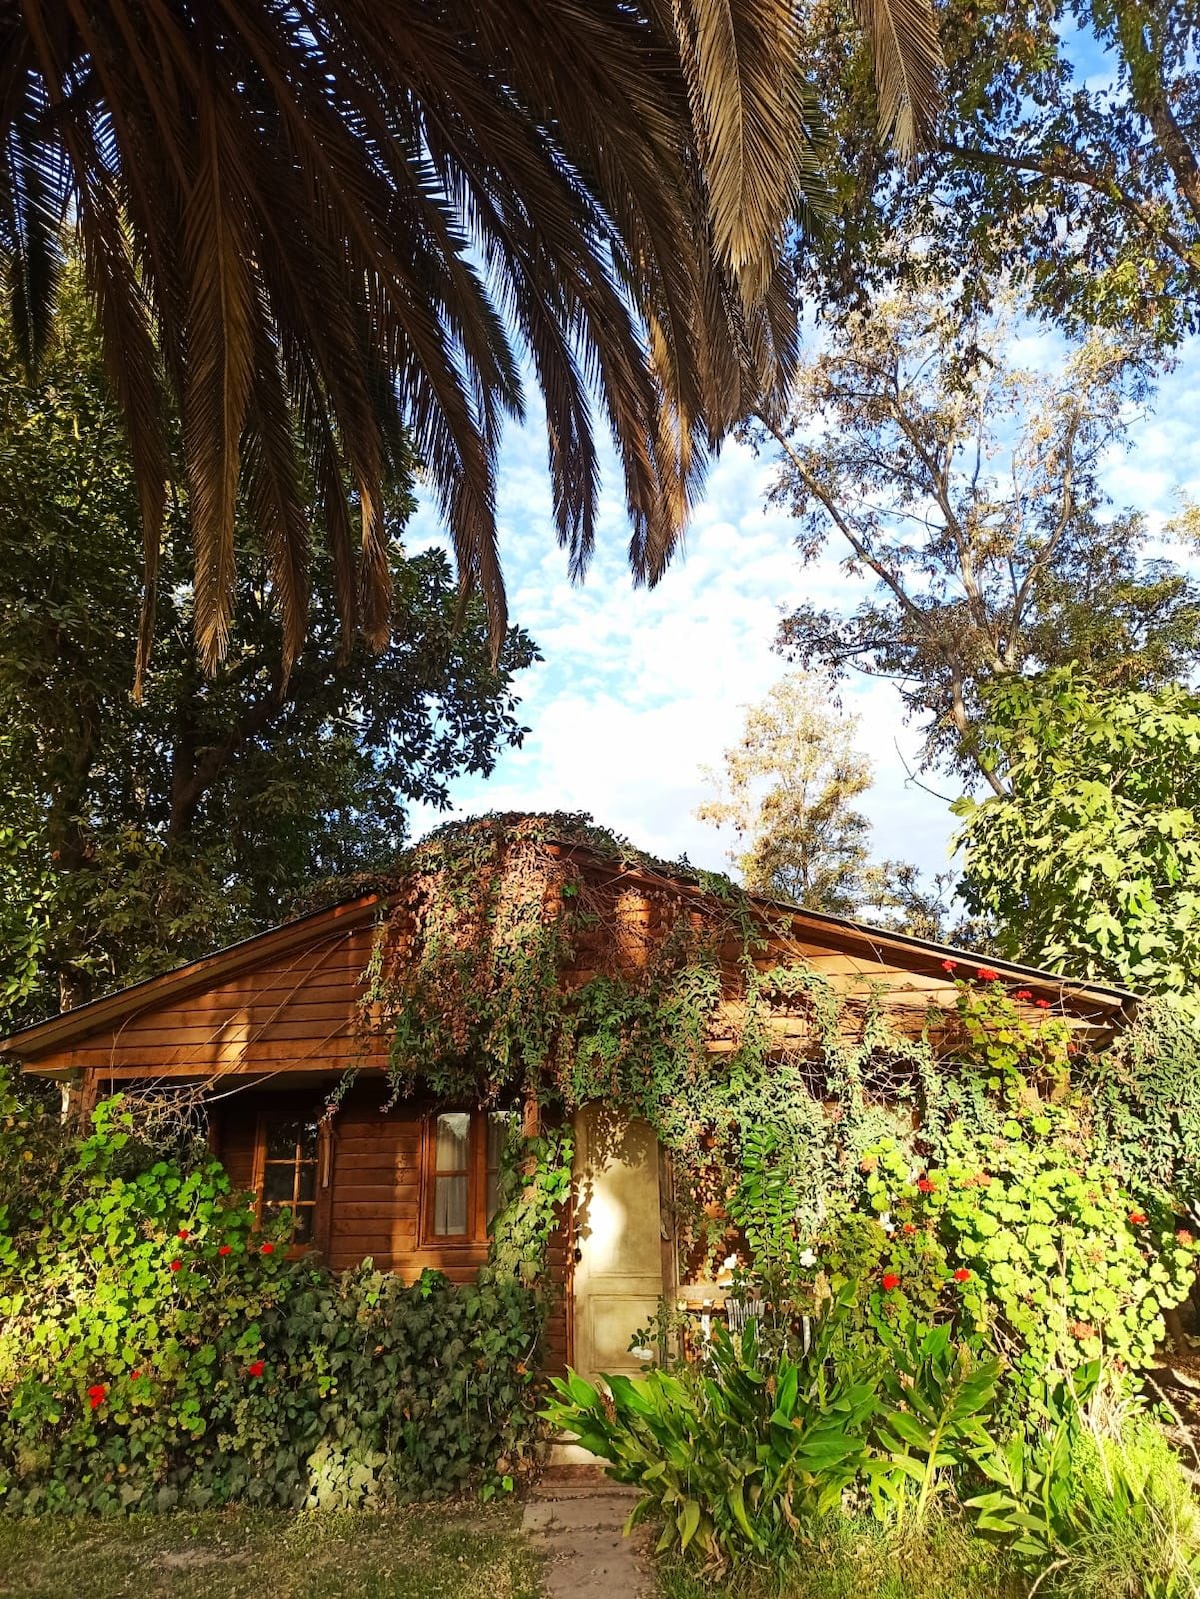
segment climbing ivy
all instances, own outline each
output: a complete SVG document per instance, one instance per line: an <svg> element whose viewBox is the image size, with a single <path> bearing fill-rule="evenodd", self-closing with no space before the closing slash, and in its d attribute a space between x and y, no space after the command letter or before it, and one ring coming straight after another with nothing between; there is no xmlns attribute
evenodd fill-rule
<svg viewBox="0 0 1200 1599"><path fill-rule="evenodd" d="M1181 1161L1161 1147L1192 1129L1191 1111L1169 1112L1174 1048L1136 1030L1118 1057L1126 1063L1100 1095L1104 1062L1074 1041L1070 1022L982 965L945 961L957 998L903 1031L878 984L842 992L790 947L784 921L728 881L652 860L579 817L493 817L442 829L403 862L376 945L363 1015L387 1034L396 1093L429 1084L438 1093L501 1102L515 1095L560 1116L591 1100L648 1121L674 1162L677 1221L688 1268L703 1270L732 1252L756 1255L757 1291L812 1306L847 1278L858 1282L859 1327L906 1318L943 1319L1004 1350L1016 1381L1032 1383L1052 1359L1075 1364L1103 1350L1138 1366L1162 1332L1162 1312L1187 1294L1196 1252L1189 1233L1172 1225ZM531 1270L553 1223L553 1198L566 1193L569 1155L554 1143L526 1149L528 1215L499 1227L496 1253ZM1156 1149L1135 1157L1138 1130Z"/></svg>

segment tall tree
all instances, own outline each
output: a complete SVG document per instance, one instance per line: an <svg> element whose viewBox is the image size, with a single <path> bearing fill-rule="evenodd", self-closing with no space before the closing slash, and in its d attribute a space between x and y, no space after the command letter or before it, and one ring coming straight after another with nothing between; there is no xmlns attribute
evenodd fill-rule
<svg viewBox="0 0 1200 1599"><path fill-rule="evenodd" d="M847 24L854 0L819 0L804 13L803 51L839 169L827 252L801 251L797 260L812 291L845 307L884 286L939 274L945 292L977 304L1005 272L1019 276L1043 312L1070 325L1131 325L1171 342L1200 326L1200 15L1188 0L1040 0L1035 6L998 0L938 0L939 28L946 56L945 105L933 151L899 181L895 165L869 133L875 97L868 53Z"/></svg>
<svg viewBox="0 0 1200 1599"><path fill-rule="evenodd" d="M1104 681L1153 684L1184 674L1200 652L1200 588L1163 559L1143 560L1146 526L1140 514L1110 507L1098 482L1103 458L1123 441L1130 401L1145 396L1145 368L1136 346L1097 334L1039 371L1015 364L1012 313L963 317L932 293L897 296L847 317L803 367L791 417L767 431L781 450L781 471L773 496L796 516L801 562L811 564L833 544L848 578L866 583L859 603L830 608L802 603L782 623L777 643L804 667L861 671L895 680L906 706L925 725L928 757L985 777L1000 793L1004 775L979 757L980 686L992 680L1077 660Z"/></svg>
<svg viewBox="0 0 1200 1599"><path fill-rule="evenodd" d="M227 0L217 7L176 0L22 0L0 22L0 232L20 348L32 358L43 342L61 252L57 228L69 218L81 247L130 441L152 591L171 477L166 418L181 414L195 558L195 618L201 662L209 671L229 653L237 575L235 519L242 478L282 621L284 672L296 659L307 628L309 502L331 550L337 615L348 637L357 620L376 648L387 642L391 565L382 487L406 426L453 535L463 584L483 590L497 650L506 632L495 514L495 466L503 418L522 413L521 355L527 357L545 402L556 530L577 572L585 567L595 535L598 482L593 405L616 438L633 532L629 558L639 579L656 581L671 556L710 450L756 397L779 393L788 376L796 326L781 258L796 206L819 191L793 0L459 0ZM930 0L858 0L872 38L884 125L909 152L929 133L939 55ZM140 658L148 652L153 610L144 611Z"/></svg>
<svg viewBox="0 0 1200 1599"><path fill-rule="evenodd" d="M854 744L859 719L831 708L828 683L796 673L776 684L762 704L748 709L740 742L725 753L723 775L709 774L719 794L699 807L696 816L717 826L733 826L739 845L730 855L749 890L838 914L852 913L860 901L868 857L869 821L853 802L872 785L871 766Z"/></svg>
<svg viewBox="0 0 1200 1599"><path fill-rule="evenodd" d="M493 666L483 606L472 600L463 614L448 560L436 551L405 559L398 535L411 501L407 474L388 486L387 553L400 627L381 653L344 639L337 613L333 562L318 554L312 564L313 605L307 643L285 675L278 618L268 601L270 558L258 545L250 508L230 655L214 674L206 675L194 641L188 563L169 541L163 565L159 664L139 705L131 695L141 553L138 488L90 316L77 286L67 280L35 383L25 380L12 337L0 329L0 708L0 1007L12 1017L75 1002L106 987L135 979L278 920L298 893L319 878L378 867L404 842L411 802L443 806L456 773L488 772L499 750L521 739L513 676L536 655L527 637L512 629ZM186 508L172 505L166 514L177 527Z"/></svg>
<svg viewBox="0 0 1200 1599"><path fill-rule="evenodd" d="M985 758L1006 770L1005 793L979 804L965 798L954 807L965 820L959 841L966 862L958 894L970 910L995 918L1001 951L1074 977L1108 980L1142 992L1168 995L1200 1018L1200 698L1178 684L1145 691L1098 687L1067 667L1034 679L1008 679L988 693L989 719L981 747Z"/></svg>

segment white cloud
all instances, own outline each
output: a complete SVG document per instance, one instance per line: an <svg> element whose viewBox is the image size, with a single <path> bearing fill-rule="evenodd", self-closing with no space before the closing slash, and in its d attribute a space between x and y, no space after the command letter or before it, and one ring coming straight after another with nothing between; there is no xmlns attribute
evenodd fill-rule
<svg viewBox="0 0 1200 1599"><path fill-rule="evenodd" d="M830 558L802 571L792 550L792 527L782 509L763 506L773 469L744 445L730 442L713 468L682 552L656 590L635 589L626 566L627 529L614 462L607 452L596 557L584 585L569 582L566 555L555 543L540 419L531 403L531 420L506 439L498 491L501 540L513 619L529 629L546 659L523 678L523 719L532 729L521 749L505 753L490 780L462 779L454 788L455 811L583 809L643 847L671 858L685 852L696 864L723 866L727 841L691 814L706 792L700 770L719 766L723 749L738 736L744 707L761 699L788 666L771 648L779 616L803 598L850 605L864 587ZM954 821L943 803L911 781L920 738L904 721L898 693L887 683L859 680L848 685L844 704L862 717L858 742L875 763L876 785L863 804L874 822L876 854L915 861L931 871L945 868ZM1157 416L1137 425L1137 453L1111 461L1107 484L1119 506L1133 502L1152 512L1156 529L1173 508L1176 487L1188 481L1200 430L1189 395L1195 364L1187 363L1163 382ZM443 539L431 506L422 505L408 531L412 548ZM423 813L413 818L418 833L438 818Z"/></svg>

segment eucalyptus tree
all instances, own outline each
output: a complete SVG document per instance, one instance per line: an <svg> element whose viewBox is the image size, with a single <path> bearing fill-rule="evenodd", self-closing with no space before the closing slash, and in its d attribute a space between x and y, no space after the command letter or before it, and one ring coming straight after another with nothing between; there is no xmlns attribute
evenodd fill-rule
<svg viewBox="0 0 1200 1599"><path fill-rule="evenodd" d="M773 497L796 517L799 560L808 567L833 553L846 580L834 605L803 601L780 624L778 646L801 666L890 678L927 735L927 756L1004 789L1003 769L979 756L980 690L987 682L1075 661L1103 682L1154 685L1188 673L1200 652L1200 588L1165 558L1144 559L1148 528L1138 511L1111 507L1100 483L1108 452L1121 447L1137 404L1147 396L1148 370L1140 342L1098 334L1058 352L1045 340L1031 353L1015 308L963 317L935 291L894 296L843 320L803 364L791 414L760 431L766 446L778 445L780 468Z"/></svg>
<svg viewBox="0 0 1200 1599"><path fill-rule="evenodd" d="M179 411L195 553L195 621L202 662L209 671L229 652L236 589L235 514L243 481L282 620L285 669L299 656L308 617L310 518L325 535L341 626L382 647L388 634L391 579L383 484L407 434L453 535L461 581L485 596L494 648L505 638L505 595L497 544L495 474L503 420L524 410L521 361L527 358L545 404L555 529L580 574L595 541L599 470L593 410L613 434L623 475L635 576L655 582L675 548L710 452L751 405L784 389L797 332L783 254L797 211L822 195L795 0L222 0L23 0L0 19L0 231L19 341L30 359L44 342L67 220L78 238L129 440L145 538L148 601L153 598L171 470L167 420ZM876 58L883 128L908 152L930 136L939 54L930 0L858 0ZM140 660L149 655L152 603L141 617Z"/></svg>

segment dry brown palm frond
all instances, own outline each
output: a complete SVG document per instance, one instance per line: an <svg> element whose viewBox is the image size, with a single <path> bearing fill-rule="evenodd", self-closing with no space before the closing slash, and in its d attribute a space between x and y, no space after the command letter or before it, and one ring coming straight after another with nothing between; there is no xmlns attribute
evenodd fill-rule
<svg viewBox="0 0 1200 1599"><path fill-rule="evenodd" d="M928 146L941 104L939 74L943 63L935 14L928 0L854 0L856 15L871 41L881 133L893 140L901 157L910 158Z"/></svg>
<svg viewBox="0 0 1200 1599"><path fill-rule="evenodd" d="M531 369L545 404L555 526L578 576L594 546L599 486L597 424L615 438L632 525L631 558L639 580L656 581L677 545L711 451L744 413L787 388L797 332L781 264L787 234L822 189L794 23L796 0L221 0L25 0L0 14L0 243L16 328L32 361L53 303L65 218L79 238L140 485L150 597L170 463L165 419L179 414L196 552L196 627L210 665L227 647L235 565L234 506L243 491L269 563L289 664L304 641L309 540L319 532L331 545L345 650L357 629L379 644L388 630L388 563L382 510L391 461L407 436L452 533L463 584L486 596L497 647L507 624L495 513L496 462L504 418L523 414L522 371ZM883 108L904 141L920 135L935 37L916 0L875 0Z"/></svg>

